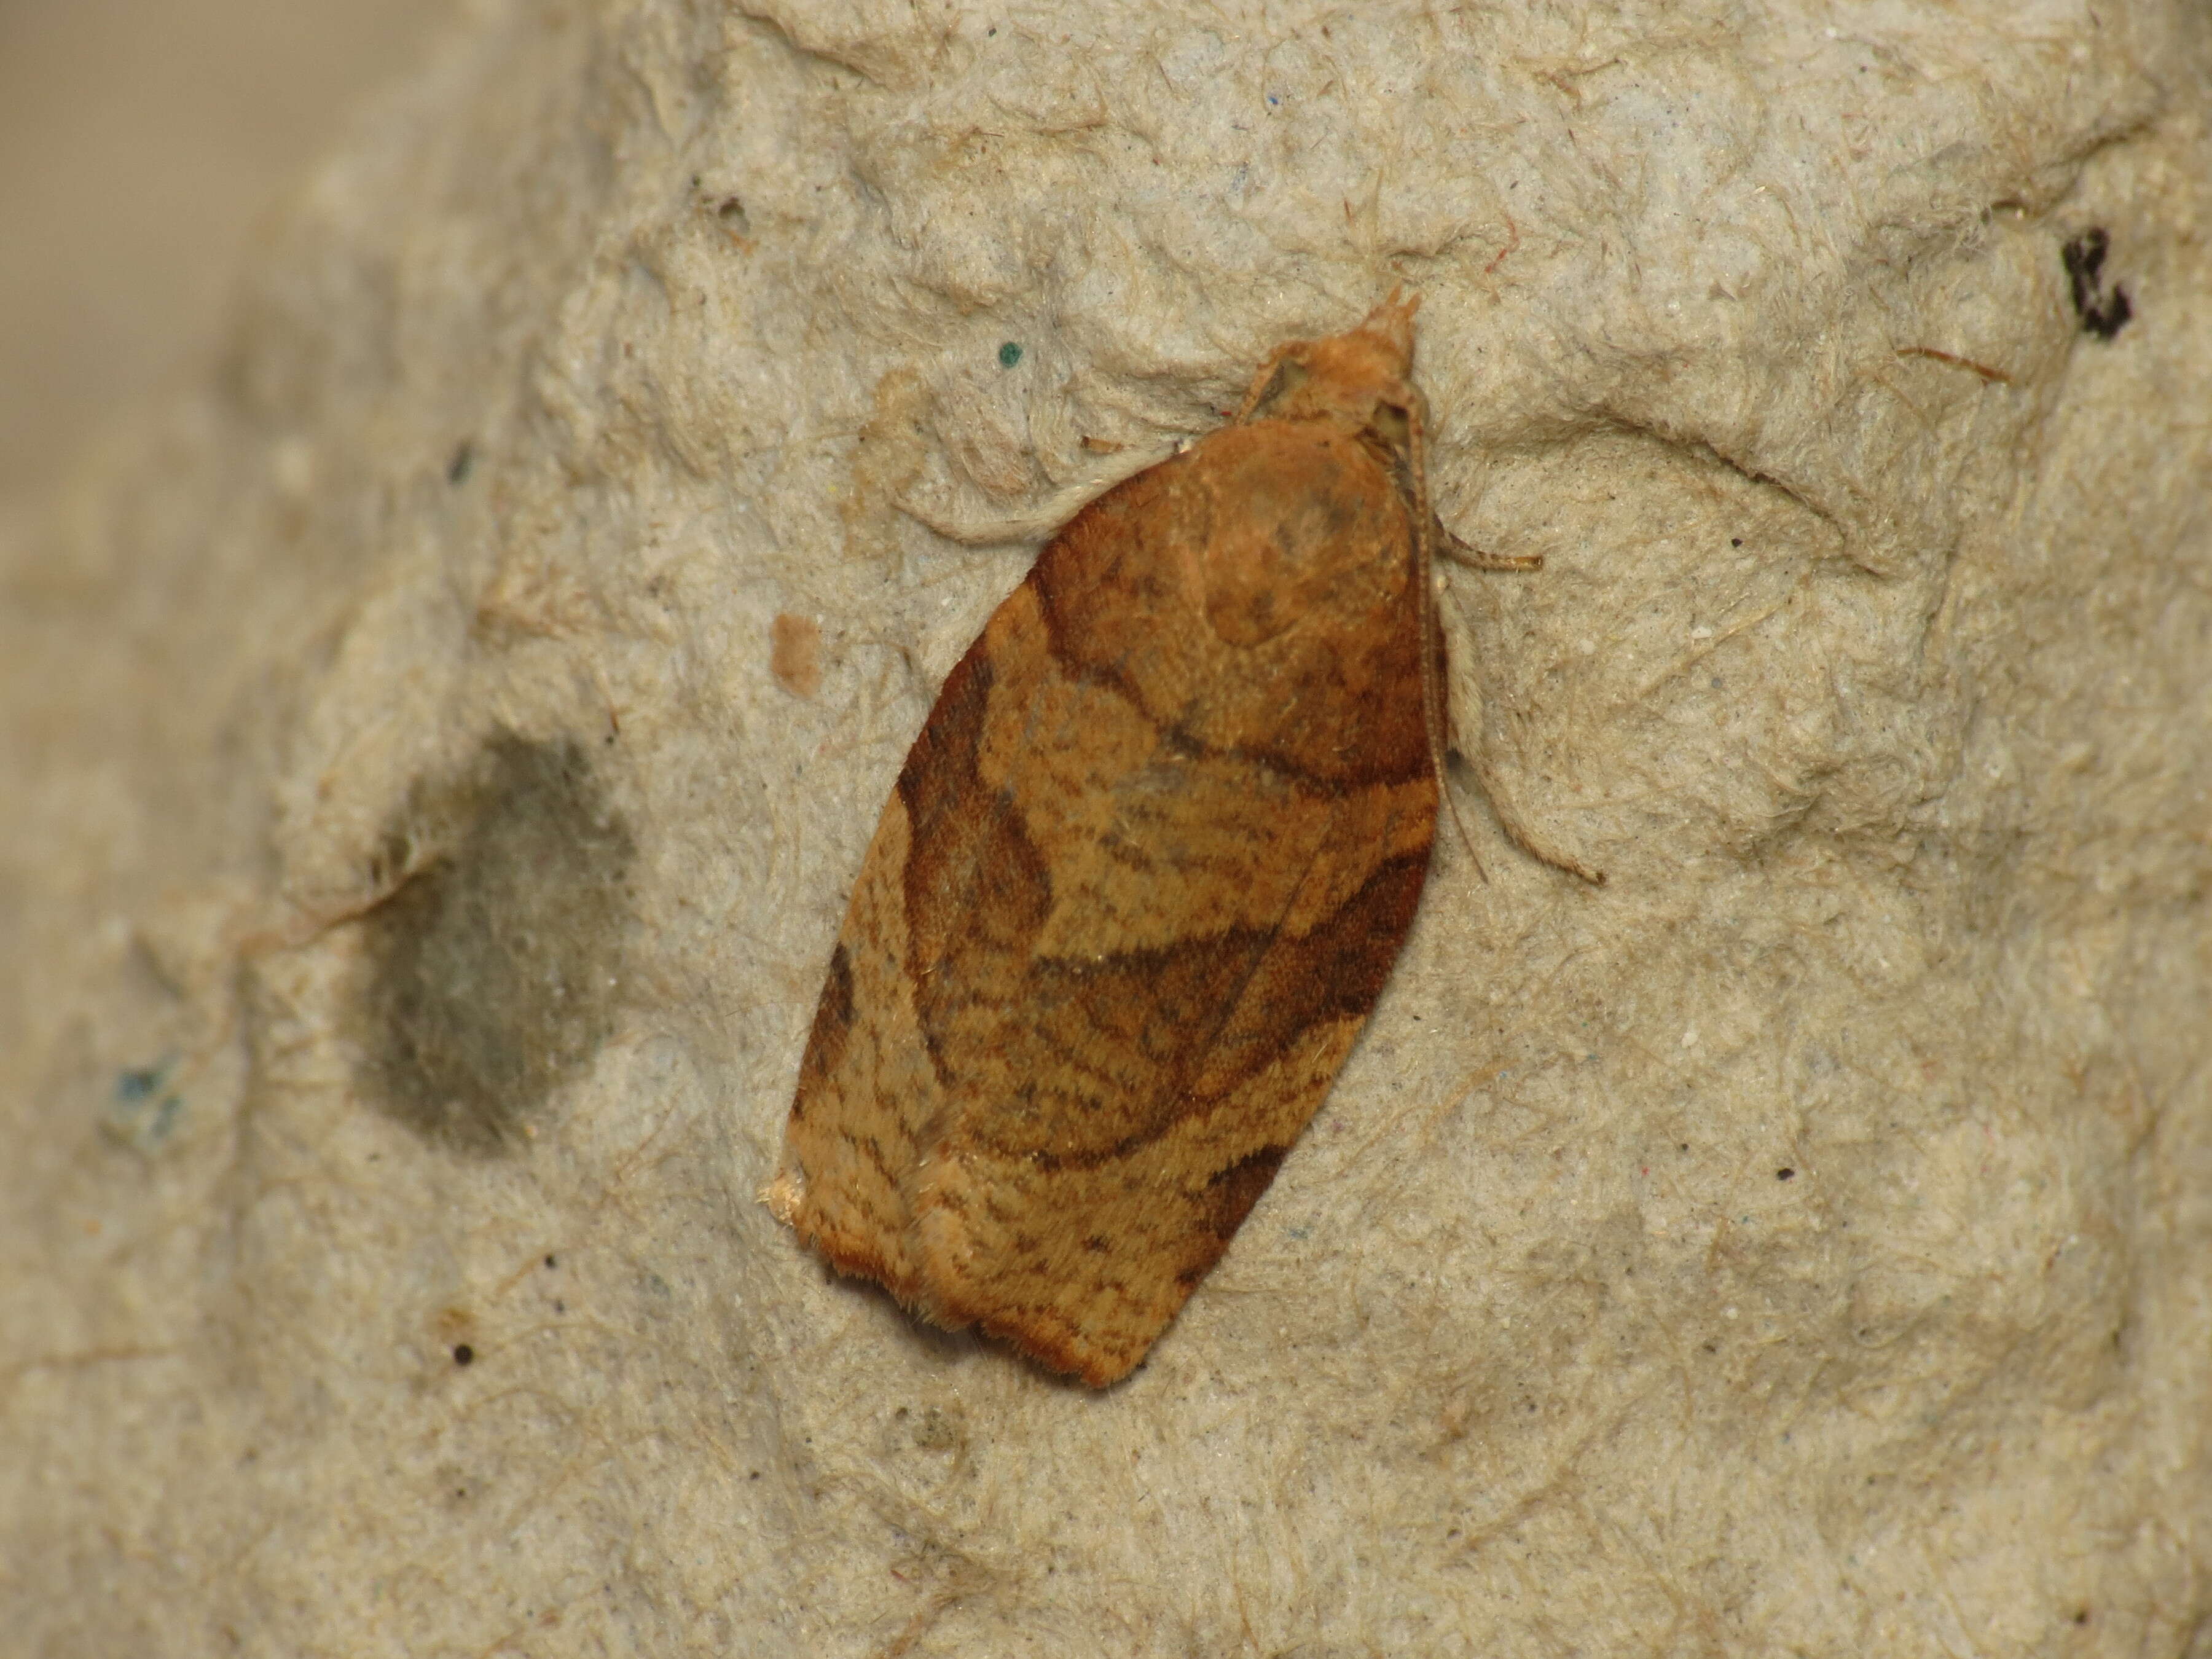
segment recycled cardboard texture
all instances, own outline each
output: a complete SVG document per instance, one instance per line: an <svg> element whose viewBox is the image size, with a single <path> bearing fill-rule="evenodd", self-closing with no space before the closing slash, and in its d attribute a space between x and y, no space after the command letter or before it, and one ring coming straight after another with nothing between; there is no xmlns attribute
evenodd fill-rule
<svg viewBox="0 0 2212 1659"><path fill-rule="evenodd" d="M2212 1084L2203 1061L2212 714L2207 26L2200 8L945 8L800 0L637 4L497 8L307 185L249 265L225 372L96 457L6 562L0 943L1 1249L0 1613L27 1652L1419 1653L2192 1654L2211 1612ZM1267 346L1346 327L1399 280L1419 288L1436 504L1455 532L1541 573L1447 575L1462 806L1490 880L1448 836L1400 968L1337 1088L1226 1255L1139 1373L1097 1396L828 1277L762 1207L810 1014L864 839L936 685L1049 526L1109 478L1215 425ZM819 686L798 696L775 673L775 618L817 623ZM1595 891L1510 846L1504 814L1607 872Z"/></svg>

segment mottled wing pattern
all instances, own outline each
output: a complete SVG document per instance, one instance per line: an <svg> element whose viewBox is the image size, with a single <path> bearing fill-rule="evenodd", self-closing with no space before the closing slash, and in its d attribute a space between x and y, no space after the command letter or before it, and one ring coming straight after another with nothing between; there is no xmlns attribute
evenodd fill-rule
<svg viewBox="0 0 2212 1659"><path fill-rule="evenodd" d="M1221 1251L1330 1087L1389 974L1420 897L1438 802L1420 678L1431 637L1415 532L1425 514L1399 447L1340 421L1261 419L1226 428L1101 497L1059 534L950 677L903 769L868 853L823 989L770 1202L840 1269L876 1279L923 1316L952 1327L977 1324L1050 1366L1103 1386L1134 1367Z"/></svg>

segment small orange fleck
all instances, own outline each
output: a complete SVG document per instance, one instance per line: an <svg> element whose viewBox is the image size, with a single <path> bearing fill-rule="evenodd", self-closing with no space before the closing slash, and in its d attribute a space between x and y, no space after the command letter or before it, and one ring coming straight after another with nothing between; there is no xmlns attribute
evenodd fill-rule
<svg viewBox="0 0 2212 1659"><path fill-rule="evenodd" d="M811 699L819 689L821 679L821 633L818 625L809 618L791 613L781 613L775 617L771 626L770 670L783 688L799 697Z"/></svg>

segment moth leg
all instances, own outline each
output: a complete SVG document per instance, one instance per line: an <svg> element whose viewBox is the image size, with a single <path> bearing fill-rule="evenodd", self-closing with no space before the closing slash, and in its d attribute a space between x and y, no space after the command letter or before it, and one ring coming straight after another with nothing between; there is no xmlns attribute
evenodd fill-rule
<svg viewBox="0 0 2212 1659"><path fill-rule="evenodd" d="M1284 362L1302 349L1306 342L1287 342L1276 345L1261 362L1243 401L1231 424L1243 424L1264 398L1272 392Z"/></svg>
<svg viewBox="0 0 2212 1659"><path fill-rule="evenodd" d="M1477 783L1508 840L1534 858L1598 887L1606 884L1604 873L1559 848L1532 828L1502 787L1484 747L1472 740L1461 750L1474 771ZM1479 709L1467 725L1478 728L1480 723ZM1462 842L1474 851L1462 823ZM1438 597L1449 601L1449 592L1438 588ZM1446 801L1453 799L1448 789Z"/></svg>
<svg viewBox="0 0 2212 1659"><path fill-rule="evenodd" d="M1431 535L1435 546L1448 559L1467 568L1495 571L1525 571L1540 568L1544 563L1541 554L1511 556L1492 555L1480 550L1448 530L1438 520L1432 524Z"/></svg>
<svg viewBox="0 0 2212 1659"><path fill-rule="evenodd" d="M1595 887L1606 884L1605 872L1599 871L1552 844L1535 831L1520 814L1509 795L1500 789L1492 768L1484 759L1471 757L1480 784L1508 839L1529 854Z"/></svg>

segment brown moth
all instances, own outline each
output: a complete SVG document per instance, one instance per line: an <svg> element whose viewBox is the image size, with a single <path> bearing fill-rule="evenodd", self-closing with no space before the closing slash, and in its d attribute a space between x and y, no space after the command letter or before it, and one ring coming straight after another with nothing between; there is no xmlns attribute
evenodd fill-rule
<svg viewBox="0 0 2212 1659"><path fill-rule="evenodd" d="M1431 857L1443 750L1442 637L1433 609L1431 562L1443 536L1425 493L1425 402L1410 378L1415 299L1393 295L1348 334L1280 345L1262 366L1235 422L1097 498L1057 533L950 675L898 777L856 883L802 1062L781 1168L765 1197L777 1216L842 1272L878 1280L921 1317L947 1328L978 1326L1051 1368L1104 1387L1136 1366L1226 1245L1328 1091L1381 992L1415 913Z"/></svg>

